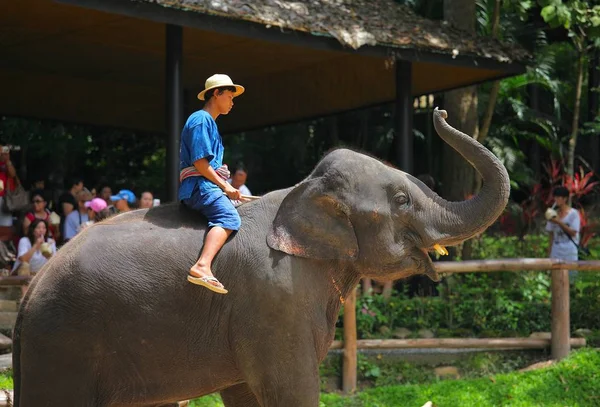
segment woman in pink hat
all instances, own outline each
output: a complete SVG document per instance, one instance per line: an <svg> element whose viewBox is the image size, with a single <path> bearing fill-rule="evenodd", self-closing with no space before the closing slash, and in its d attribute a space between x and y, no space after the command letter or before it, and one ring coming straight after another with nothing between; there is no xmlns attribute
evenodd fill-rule
<svg viewBox="0 0 600 407"><path fill-rule="evenodd" d="M109 212L107 208L108 206L105 200L101 198L95 198L85 203L85 206L87 209L89 221L88 220L88 225L99 222L109 216Z"/></svg>

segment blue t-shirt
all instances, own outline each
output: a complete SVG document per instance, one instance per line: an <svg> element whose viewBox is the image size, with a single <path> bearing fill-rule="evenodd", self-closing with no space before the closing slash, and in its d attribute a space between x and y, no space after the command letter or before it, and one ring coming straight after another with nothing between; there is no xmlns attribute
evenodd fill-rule
<svg viewBox="0 0 600 407"><path fill-rule="evenodd" d="M204 158L208 160L211 167L215 170L222 166L224 147L215 121L210 114L203 110L199 110L191 115L188 119L181 133L180 158L180 170L194 165L195 161ZM204 204L210 204L223 194L222 190L213 182L201 176L195 176L184 179L181 184L179 190L179 199L180 201L191 197L196 186L198 187Z"/></svg>
<svg viewBox="0 0 600 407"><path fill-rule="evenodd" d="M83 224L85 224L89 219L87 213L81 213L76 206L75 209L65 218L64 233L64 238L69 239L73 238L81 229Z"/></svg>

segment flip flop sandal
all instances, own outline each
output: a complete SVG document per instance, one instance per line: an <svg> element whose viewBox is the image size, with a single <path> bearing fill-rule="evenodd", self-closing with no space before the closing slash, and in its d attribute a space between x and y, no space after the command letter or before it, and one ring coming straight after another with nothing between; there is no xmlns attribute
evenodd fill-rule
<svg viewBox="0 0 600 407"><path fill-rule="evenodd" d="M225 288L218 287L210 283L211 281L221 284L215 277L206 276L202 277L195 277L191 275L187 275L187 280L191 283L198 285L203 286L214 292L222 294L229 293Z"/></svg>

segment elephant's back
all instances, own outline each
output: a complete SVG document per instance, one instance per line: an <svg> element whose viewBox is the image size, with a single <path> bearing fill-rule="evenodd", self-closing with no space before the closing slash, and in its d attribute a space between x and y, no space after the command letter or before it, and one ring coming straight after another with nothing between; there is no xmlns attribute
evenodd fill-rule
<svg viewBox="0 0 600 407"><path fill-rule="evenodd" d="M88 308L90 299L99 300L93 307L97 313L108 312L111 307L124 307L139 300L147 309L173 308L174 312L182 306L197 306L190 303L215 298L209 292L187 282L186 277L189 269L199 257L207 229L207 221L201 214L178 204L168 204L147 210L137 210L107 219L84 230L58 251L36 279L34 290L31 301L31 308L61 307L65 310L73 306ZM223 248L215 260L213 270L224 283L235 279L241 264L246 279L252 278L251 273L259 267L246 267L244 262L249 260L267 259L269 250L266 243L266 234L277 207L278 193L272 193L270 198L245 204L240 209L242 228Z"/></svg>
<svg viewBox="0 0 600 407"><path fill-rule="evenodd" d="M193 257L197 255L202 243L201 238L204 234L205 223L199 218L196 223L186 218L174 204L157 211L142 210L115 216L85 229L59 250L41 271L34 281L27 304L25 325L37 331L44 330L51 331L61 325L81 324L85 321L111 321L111 329L133 321L146 319L146 313L169 309L185 287L185 276ZM169 214L162 222L149 222L150 212ZM178 224L177 219L184 221Z"/></svg>
<svg viewBox="0 0 600 407"><path fill-rule="evenodd" d="M178 205L171 204L146 210L138 210L118 215L87 228L59 250L44 272L44 277L54 280L62 276L79 279L92 278L100 278L99 283L106 283L107 279L126 280L132 276L154 278L165 275L168 270L183 266L187 259L198 255L206 230L206 221L200 215Z"/></svg>

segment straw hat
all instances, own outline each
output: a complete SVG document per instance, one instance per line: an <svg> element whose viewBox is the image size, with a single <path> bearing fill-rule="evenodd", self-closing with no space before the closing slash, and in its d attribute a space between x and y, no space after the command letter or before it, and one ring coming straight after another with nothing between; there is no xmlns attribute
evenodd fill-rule
<svg viewBox="0 0 600 407"><path fill-rule="evenodd" d="M212 89L223 87L235 87L236 89L234 96L235 98L245 92L245 88L242 86L234 83L228 75L222 74L215 74L208 78L205 83L205 89L197 95L199 100L205 100L204 96L206 92Z"/></svg>

